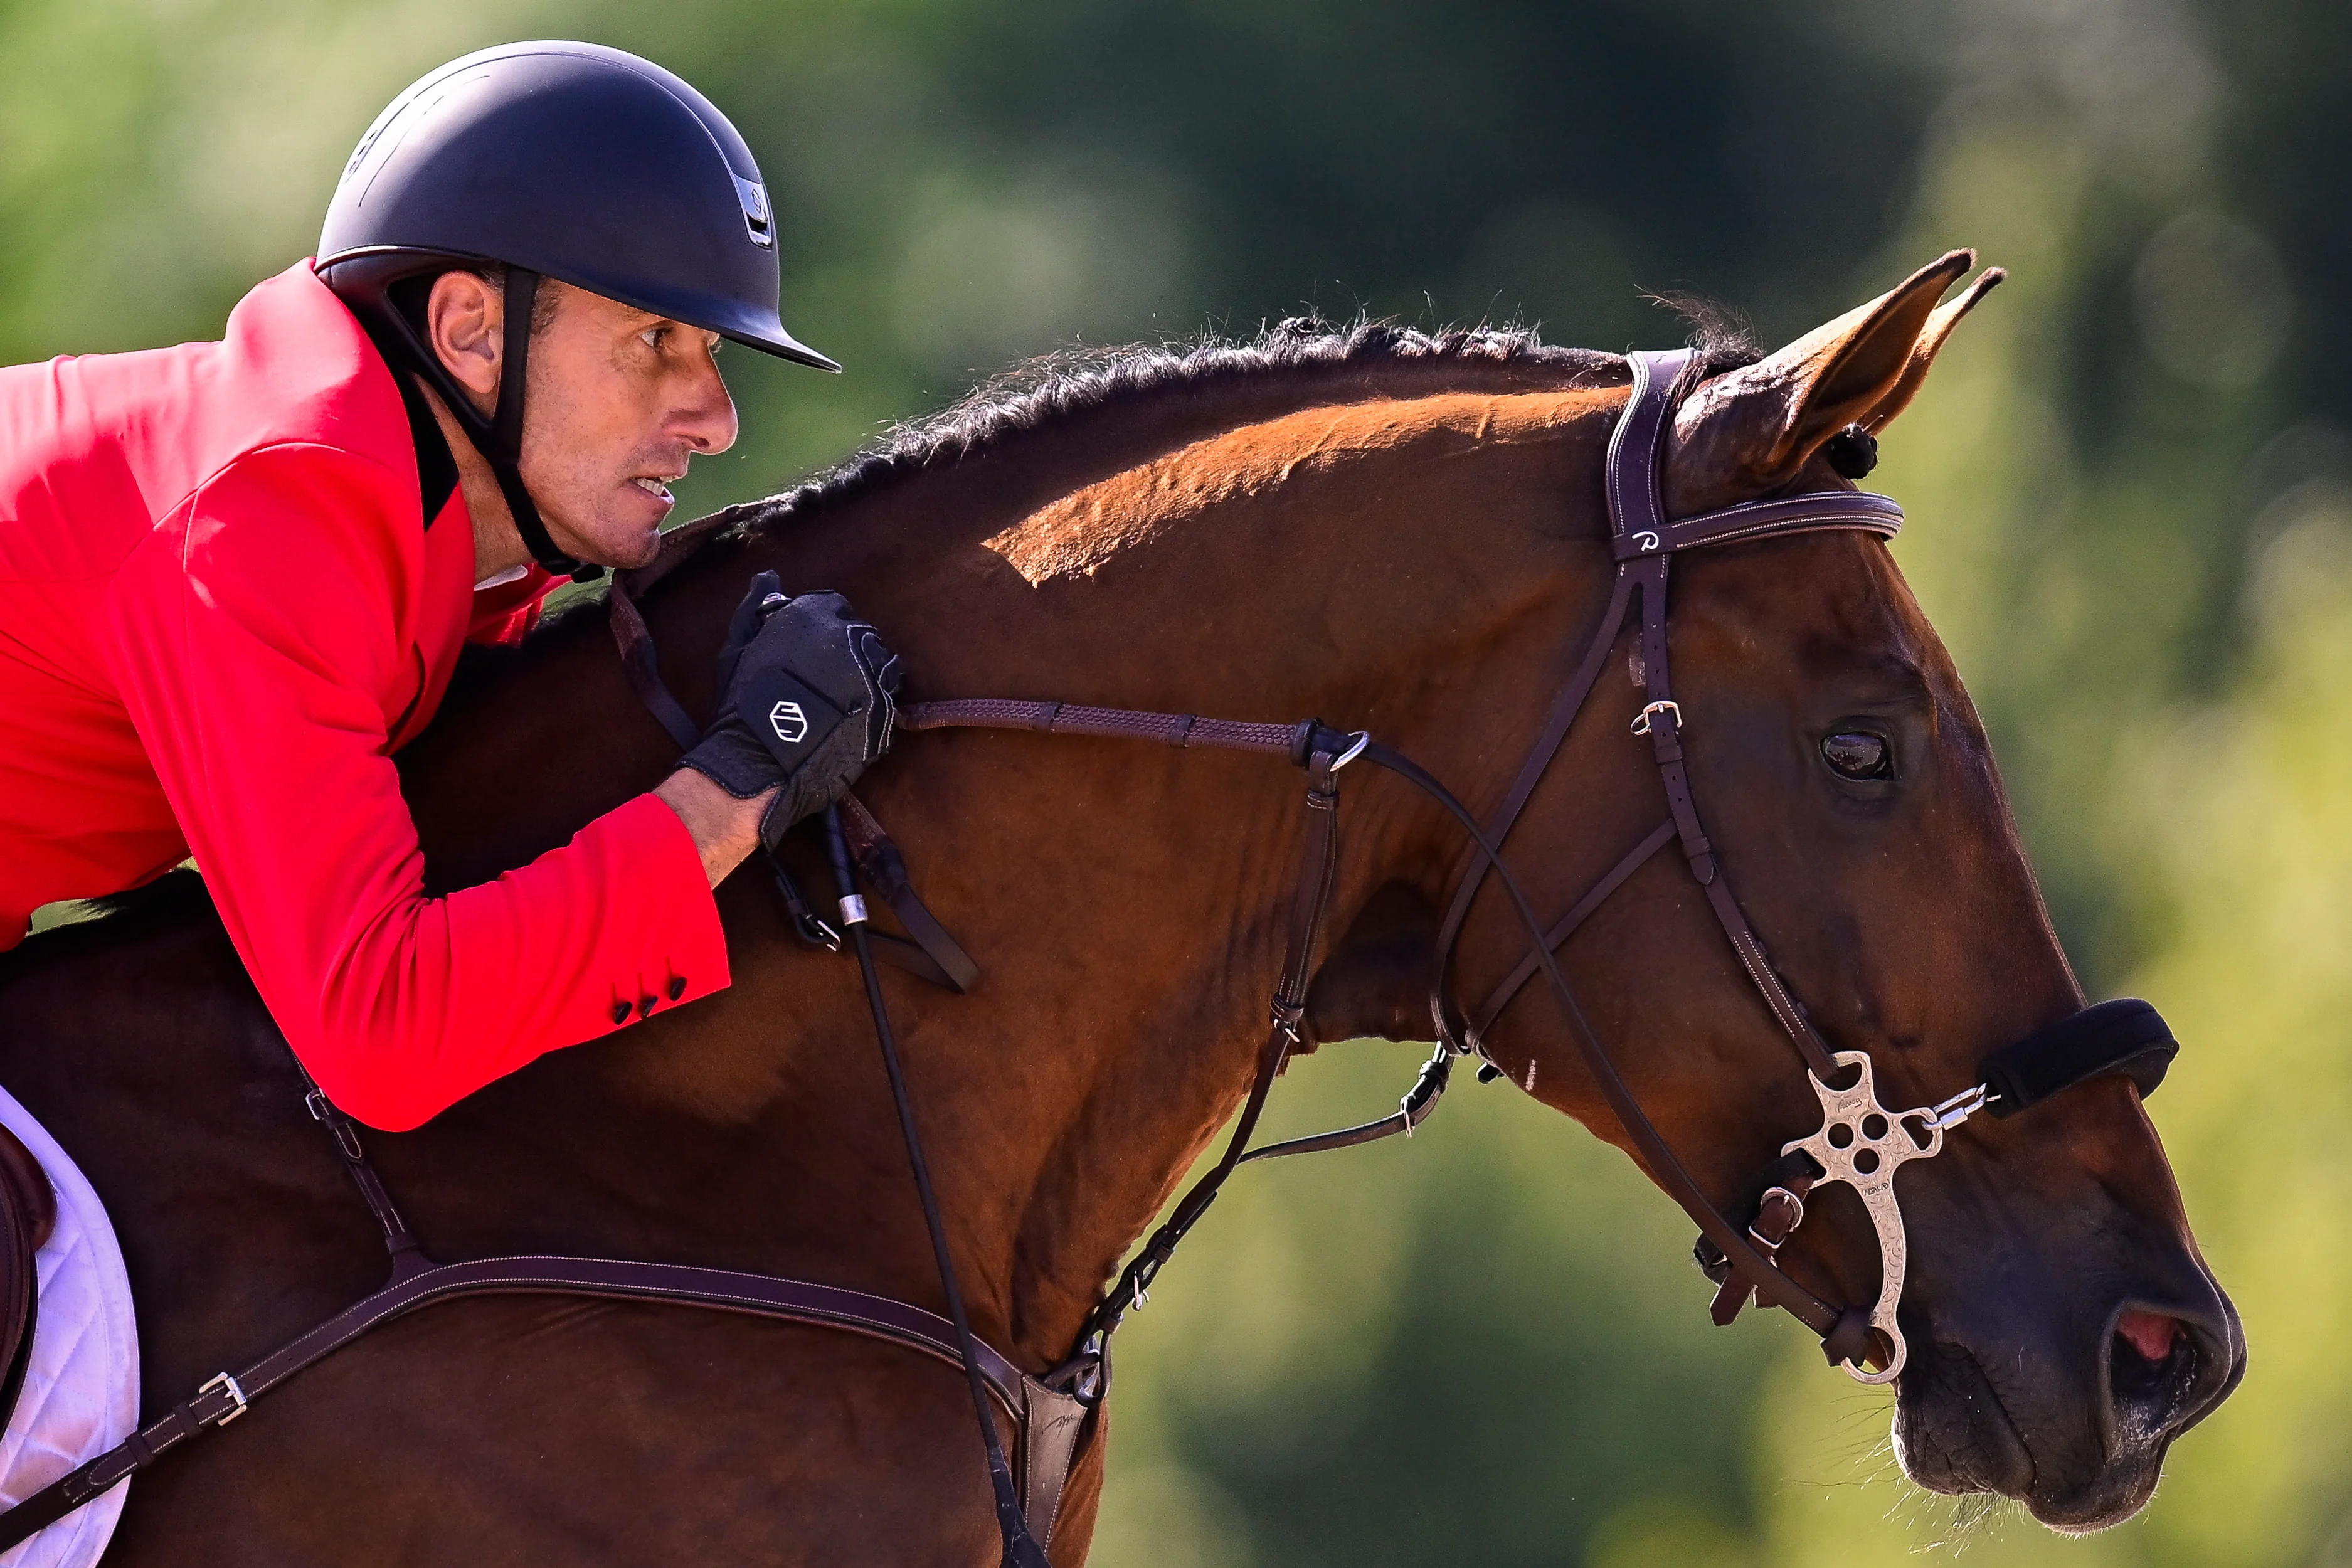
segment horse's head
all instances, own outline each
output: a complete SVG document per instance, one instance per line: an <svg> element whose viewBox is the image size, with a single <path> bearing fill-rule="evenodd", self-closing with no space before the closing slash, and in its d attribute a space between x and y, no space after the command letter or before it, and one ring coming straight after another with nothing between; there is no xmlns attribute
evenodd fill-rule
<svg viewBox="0 0 2352 1568"><path fill-rule="evenodd" d="M1723 874L1779 973L1832 1050L1868 1052L1885 1107L1930 1106L1972 1085L1990 1053L2083 1005L2021 848L1982 726L1950 659L1877 537L1827 531L1695 552L1674 562L1670 650L1692 795ZM2151 1495L2168 1441L2217 1405L2242 1373L2245 1349L2234 1311L2200 1258L2160 1146L2131 1081L2106 1075L2009 1118L1977 1115L1897 1182L1910 1258L1899 1317L1911 1353L1897 1387L1896 1446L1912 1478L1939 1491L2006 1493L2059 1529L2097 1529L2130 1516ZM1721 1209L1745 1224L1769 1164L1823 1120L1800 1057L1742 968L1677 846L1666 844L1559 951L1597 1035L1670 1146ZM1865 440L1909 402L1944 336L1997 275L1936 309L1971 258L1956 252L1883 297L1762 361L1700 382L1679 405L1665 448L1664 508L1672 519L1762 498L1842 486L1830 455L1853 470ZM1509 858L1538 900L1562 910L1668 814L1650 744L1627 735L1649 692L1633 629L1612 648L1586 711L1511 840ZM1485 1048L1513 1080L1632 1149L1554 1000L1539 984L1527 987L1485 1034ZM1878 1291L1881 1249L1852 1189L1824 1186L1780 1258L1789 1273L1828 1301L1869 1302ZM1459 994L1475 1000L1528 950L1524 931L1491 889L1473 913L1454 971ZM1530 722L1557 668L1517 692ZM1595 843L1595 819L1618 823L1619 844Z"/></svg>

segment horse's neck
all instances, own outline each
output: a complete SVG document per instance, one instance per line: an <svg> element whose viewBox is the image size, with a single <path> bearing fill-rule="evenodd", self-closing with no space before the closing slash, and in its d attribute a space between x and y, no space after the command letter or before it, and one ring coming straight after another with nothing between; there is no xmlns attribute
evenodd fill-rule
<svg viewBox="0 0 2352 1568"><path fill-rule="evenodd" d="M1315 714L1404 731L1464 700L1480 647L1463 606L1524 626L1526 601L1559 592L1559 551L1527 516L1586 455L1576 399L1454 396L1307 411L1175 448L1073 491L979 468L888 489L816 526L720 547L681 568L648 607L663 656L690 707L709 702L708 654L749 570L774 564L796 585L842 587L906 655L909 696L1025 695L1286 721ZM887 983L977 1321L1034 1355L1058 1354L1112 1264L1244 1091L1281 954L1281 922L1303 830L1300 775L1267 759L1003 734L909 735L860 788L905 847L924 894L983 965L982 985L965 999ZM419 1206L463 1205L488 1180L508 1197L459 1225L458 1248L572 1245L803 1272L930 1300L937 1294L856 975L844 961L797 947L756 864L721 889L735 984L697 1007L549 1061L457 1108L413 1143L415 1179L445 1184ZM509 853L560 841L561 828L656 781L671 753L624 687L602 634L583 627L475 711L454 713L442 754L411 770L421 815L454 835L492 787L531 823L505 836ZM1391 812L1359 821L1339 902L1343 912L1397 861L1405 828ZM578 714L576 755L532 753L567 729L532 710L553 693ZM480 875L495 854L461 848L443 860Z"/></svg>

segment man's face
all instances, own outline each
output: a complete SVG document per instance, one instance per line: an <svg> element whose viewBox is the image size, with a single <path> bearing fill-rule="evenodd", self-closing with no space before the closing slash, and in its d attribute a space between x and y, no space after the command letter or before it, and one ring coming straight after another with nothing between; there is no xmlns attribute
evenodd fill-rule
<svg viewBox="0 0 2352 1568"><path fill-rule="evenodd" d="M520 473L557 549L576 558L619 568L645 563L657 552L659 526L675 504L667 486L686 472L691 454L721 452L734 443L737 414L716 364L717 335L551 279L540 284L539 325L530 339ZM435 348L485 415L495 405L503 342L501 291L473 273L457 271L436 280L428 312Z"/></svg>
<svg viewBox="0 0 2352 1568"><path fill-rule="evenodd" d="M520 472L558 548L578 558L617 567L643 564L656 553L659 527L675 504L667 486L686 473L690 454L720 452L734 444L738 417L715 361L719 336L548 279L540 287L554 294L552 320L530 339Z"/></svg>

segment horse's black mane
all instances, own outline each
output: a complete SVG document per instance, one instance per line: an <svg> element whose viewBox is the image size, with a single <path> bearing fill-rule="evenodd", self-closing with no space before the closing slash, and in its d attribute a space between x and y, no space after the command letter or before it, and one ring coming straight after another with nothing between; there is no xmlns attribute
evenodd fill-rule
<svg viewBox="0 0 2352 1568"><path fill-rule="evenodd" d="M1006 438L1072 416L1168 395L1286 377L1396 369L1525 368L1566 381L1618 379L1622 374L1622 356L1600 351L1545 344L1533 327L1481 325L1425 331L1369 318L1339 327L1310 316L1283 320L1244 340L1212 334L1165 343L1068 349L1028 360L984 381L942 410L899 423L855 456L759 505L742 526L761 529L862 496L890 480L958 461ZM1759 356L1741 316L1709 300L1676 296L1659 300L1690 321L1701 374L1712 374L1754 362Z"/></svg>

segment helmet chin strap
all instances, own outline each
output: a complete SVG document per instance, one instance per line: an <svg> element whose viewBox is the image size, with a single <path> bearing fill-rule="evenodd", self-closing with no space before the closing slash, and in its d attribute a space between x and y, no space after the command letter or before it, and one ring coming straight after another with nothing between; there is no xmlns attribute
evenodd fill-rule
<svg viewBox="0 0 2352 1568"><path fill-rule="evenodd" d="M504 282L504 322L500 384L494 416L486 423L467 405L459 419L476 447L491 467L519 532L533 558L551 574L586 583L603 575L604 567L575 560L557 550L520 474L529 346L540 275L520 267L509 267Z"/></svg>
<svg viewBox="0 0 2352 1568"><path fill-rule="evenodd" d="M502 363L495 413L487 418L441 361L420 328L404 311L381 300L367 307L363 319L374 329L385 329L437 393L470 442L491 468L519 533L534 561L551 574L584 583L603 576L605 567L575 560L557 550L520 474L530 323L541 275L523 268L509 267L503 287ZM379 331L379 344L389 341Z"/></svg>

